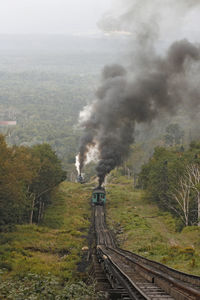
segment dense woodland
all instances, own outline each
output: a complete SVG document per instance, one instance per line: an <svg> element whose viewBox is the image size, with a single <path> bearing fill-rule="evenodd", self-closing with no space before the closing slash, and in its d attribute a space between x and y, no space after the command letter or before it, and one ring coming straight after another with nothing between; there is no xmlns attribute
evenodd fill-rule
<svg viewBox="0 0 200 300"><path fill-rule="evenodd" d="M85 105L89 104L94 99L97 86L99 82L101 71L105 63L110 62L114 60L119 47L116 47L116 42L103 41L99 40L85 39L84 42L80 39L73 39L61 37L26 37L22 38L18 37L8 38L0 36L0 79L0 121L7 120L17 120L17 126L9 127L0 126L0 131L7 135L7 142L11 145L21 145L30 146L41 143L49 143L60 159L67 173L67 178L74 181L77 175L74 166L74 159L78 150L79 142L79 138L81 134L78 124L78 119L79 113Z"/></svg>
<svg viewBox="0 0 200 300"><path fill-rule="evenodd" d="M77 150L80 131L77 127L78 114L82 107L87 104L87 101L91 100L94 81L90 75L76 75L69 71L63 74L40 71L26 71L18 73L2 73L0 84L1 91L0 96L0 111L2 112L1 119L8 120L17 120L17 126L10 128L2 128L3 133L8 133L7 141L11 144L31 146L38 143L48 142L51 145L61 159L66 168L70 165L74 163L74 156ZM86 86L88 82L92 82L90 86Z"/></svg>
<svg viewBox="0 0 200 300"><path fill-rule="evenodd" d="M14 224L33 223L33 222L38 223L42 220L45 209L51 200L50 196L53 189L66 178L66 174L62 169L60 160L57 157L55 153L48 144L33 145L33 147L17 146L8 147L6 143L3 135L0 135L0 214L0 229L5 230Z"/></svg>
<svg viewBox="0 0 200 300"><path fill-rule="evenodd" d="M148 196L150 200L158 204L161 209L169 211L179 219L179 228L190 225L200 225L200 142L194 142L190 144L189 149L185 151L183 146L178 148L170 148L156 147L154 153L149 162L144 165L143 166L139 176L139 186L143 188L148 192Z"/></svg>

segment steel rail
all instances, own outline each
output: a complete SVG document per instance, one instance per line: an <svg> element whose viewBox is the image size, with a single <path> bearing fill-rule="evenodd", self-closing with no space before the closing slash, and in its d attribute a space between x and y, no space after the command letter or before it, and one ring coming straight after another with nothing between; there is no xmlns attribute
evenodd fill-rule
<svg viewBox="0 0 200 300"><path fill-rule="evenodd" d="M105 254L101 246L98 246L98 250L100 250L102 254L103 259L105 260L106 264L110 263L109 269L112 270L112 271L118 280L127 291L127 292L132 299L138 299L143 300L141 299L150 300L152 299L150 298L146 295L144 293L130 278L113 260L111 256L107 254Z"/></svg>
<svg viewBox="0 0 200 300"><path fill-rule="evenodd" d="M112 249L114 248L107 247L107 249L120 255L127 260L133 263L141 268L147 272L162 278L177 287L184 291L192 296L192 295L199 298L196 299L200 299L200 289L195 289L195 287L187 286L184 283L177 279L163 272L164 271L157 270L154 268L144 264L140 262L138 262L132 259L121 253L119 252L122 251L123 253L123 250L118 251L117 249Z"/></svg>
<svg viewBox="0 0 200 300"><path fill-rule="evenodd" d="M146 278L150 285L155 283L155 287L166 292L169 296L169 299L187 299L200 300L200 291L199 287L200 283L200 277L180 272L164 265L148 259L136 254L116 247L114 240L111 233L107 228L106 224L104 208L102 207L95 207L94 212L95 220L94 218L94 223L96 235L97 248L97 252L100 259L106 267L106 271L110 274L111 278L114 276L127 292L131 299L151 299L145 289L141 286L145 284L142 278ZM143 291L134 281L134 272L137 270L141 279L138 283L143 289ZM159 299L166 298L166 295L163 294ZM124 268L124 264L129 269L128 271ZM171 296L168 294L173 294L177 294ZM131 270L132 267L133 273ZM150 286L149 290L151 290Z"/></svg>
<svg viewBox="0 0 200 300"><path fill-rule="evenodd" d="M171 276L190 284L196 285L200 287L200 277L198 276L182 272L175 269L169 267L163 264L149 259L139 255L123 249L115 247L115 251L118 251L124 254L125 255L130 256L131 259L138 260L154 268L158 268L159 270L164 272ZM110 247L113 249L114 249L114 247ZM181 276L181 279L178 277Z"/></svg>

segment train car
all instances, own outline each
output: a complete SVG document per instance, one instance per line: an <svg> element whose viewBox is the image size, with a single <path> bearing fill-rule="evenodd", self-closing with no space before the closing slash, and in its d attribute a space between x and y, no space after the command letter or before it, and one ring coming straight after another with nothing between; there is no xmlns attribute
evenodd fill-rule
<svg viewBox="0 0 200 300"><path fill-rule="evenodd" d="M78 175L77 178L77 182L83 184L84 182L84 180L82 176L80 175Z"/></svg>
<svg viewBox="0 0 200 300"><path fill-rule="evenodd" d="M106 193L104 188L100 187L97 187L99 188L95 188L93 191L92 196L92 204L97 205L104 205L106 202Z"/></svg>

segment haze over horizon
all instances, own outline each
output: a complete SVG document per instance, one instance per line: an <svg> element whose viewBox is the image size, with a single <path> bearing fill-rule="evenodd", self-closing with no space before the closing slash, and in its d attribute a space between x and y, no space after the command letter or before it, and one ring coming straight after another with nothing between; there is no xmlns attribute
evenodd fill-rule
<svg viewBox="0 0 200 300"><path fill-rule="evenodd" d="M112 17L122 13L120 4L125 4L125 1L129 4L128 0L120 1L114 0L41 0L20 0L16 1L10 0L5 1L0 1L0 35L62 35L92 37L100 36L104 33L100 27L99 29L99 23L105 16ZM198 29L200 25L198 18L199 11L192 10L185 20L183 28L180 27L181 35L191 39L192 40L198 40ZM168 34L173 36L173 31Z"/></svg>
<svg viewBox="0 0 200 300"><path fill-rule="evenodd" d="M100 30L98 29L97 22L101 17L110 7L112 0L58 0L20 0L16 1L10 0L5 1L0 1L0 34L55 34L78 35L90 35L97 34Z"/></svg>

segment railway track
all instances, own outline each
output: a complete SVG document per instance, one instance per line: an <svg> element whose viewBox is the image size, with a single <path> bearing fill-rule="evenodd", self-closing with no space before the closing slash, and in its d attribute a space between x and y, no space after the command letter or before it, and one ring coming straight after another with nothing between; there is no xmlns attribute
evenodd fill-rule
<svg viewBox="0 0 200 300"><path fill-rule="evenodd" d="M174 299L181 300L200 300L200 277L195 276L183 273L173 269L169 268L164 265L144 258L131 252L120 249L116 247L116 244L111 232L107 228L106 223L104 207L100 206L96 206L94 209L94 226L96 238L96 250L98 261L109 284L108 292L110 295L107 299L138 299L157 300L161 299L170 300Z"/></svg>

